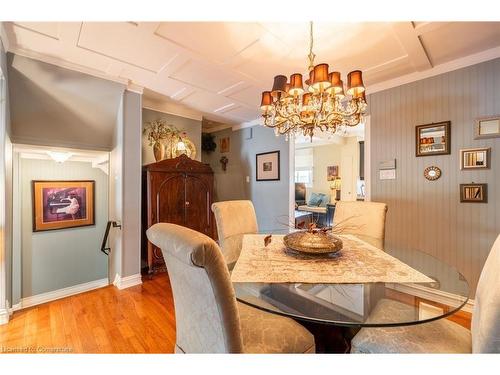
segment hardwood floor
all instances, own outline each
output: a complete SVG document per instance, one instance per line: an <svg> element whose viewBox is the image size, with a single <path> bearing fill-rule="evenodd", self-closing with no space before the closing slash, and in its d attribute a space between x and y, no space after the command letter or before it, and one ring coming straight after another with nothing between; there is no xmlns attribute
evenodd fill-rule
<svg viewBox="0 0 500 375"><path fill-rule="evenodd" d="M0 353L14 352L75 353L173 353L175 342L175 320L172 295L167 274L158 274L151 280L143 277L143 284L122 290L109 286L15 312L8 324L0 326Z"/></svg>

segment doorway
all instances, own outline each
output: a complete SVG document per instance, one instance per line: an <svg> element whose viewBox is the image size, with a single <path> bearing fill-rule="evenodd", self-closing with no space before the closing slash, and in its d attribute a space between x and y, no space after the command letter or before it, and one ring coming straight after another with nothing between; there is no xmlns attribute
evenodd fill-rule
<svg viewBox="0 0 500 375"><path fill-rule="evenodd" d="M339 200L348 201L357 201L369 200L369 150L369 144L367 134L369 130L369 116L363 123L351 128L345 128L333 134L325 132L317 132L313 137L297 136L290 143L290 216L295 218L295 227L304 227L314 222L319 227L332 226L335 205Z"/></svg>
<svg viewBox="0 0 500 375"><path fill-rule="evenodd" d="M108 257L100 251L101 243L108 219L109 171L109 152L57 148L16 144L13 148L13 193L14 215L13 219L12 302L15 309L27 307L86 290L108 285Z"/></svg>

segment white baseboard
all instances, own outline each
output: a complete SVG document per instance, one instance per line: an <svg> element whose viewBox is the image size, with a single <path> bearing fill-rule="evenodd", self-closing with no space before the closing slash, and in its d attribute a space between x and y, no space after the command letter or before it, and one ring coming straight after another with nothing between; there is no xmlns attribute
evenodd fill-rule
<svg viewBox="0 0 500 375"><path fill-rule="evenodd" d="M97 280L61 289L24 298L17 304L12 306L12 311L15 311L44 303L88 291L99 288L109 285L109 282L107 278Z"/></svg>
<svg viewBox="0 0 500 375"><path fill-rule="evenodd" d="M129 276L125 277L121 277L120 275L116 274L113 283L119 290L142 284L142 277L140 273Z"/></svg>
<svg viewBox="0 0 500 375"><path fill-rule="evenodd" d="M421 298L446 305L459 305L463 300L463 298L454 294L449 293L441 291L427 287L415 284L410 285L408 284L392 284L389 288ZM474 304L474 300L470 299L465 303L461 310L469 313L473 313Z"/></svg>
<svg viewBox="0 0 500 375"><path fill-rule="evenodd" d="M1 310L0 308L0 325L7 324L9 321L9 310L7 309L2 308Z"/></svg>

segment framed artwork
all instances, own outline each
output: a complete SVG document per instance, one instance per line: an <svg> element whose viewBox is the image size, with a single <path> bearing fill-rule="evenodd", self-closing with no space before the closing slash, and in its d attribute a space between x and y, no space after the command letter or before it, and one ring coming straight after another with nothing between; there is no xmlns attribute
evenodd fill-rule
<svg viewBox="0 0 500 375"><path fill-rule="evenodd" d="M275 181L280 180L280 151L272 151L274 152L261 153L256 155L256 181Z"/></svg>
<svg viewBox="0 0 500 375"><path fill-rule="evenodd" d="M224 137L220 139L220 152L222 153L226 153L230 152L230 137Z"/></svg>
<svg viewBox="0 0 500 375"><path fill-rule="evenodd" d="M461 159L460 167L462 170L469 169L485 169L489 168L490 156L490 148L476 148L472 149L464 149L460 150L460 161Z"/></svg>
<svg viewBox="0 0 500 375"><path fill-rule="evenodd" d="M94 214L95 208L94 203L95 181L32 181L33 223L33 232L88 226L95 224Z"/></svg>
<svg viewBox="0 0 500 375"><path fill-rule="evenodd" d="M328 166L327 169L327 181L334 181L339 176L338 167L339 166Z"/></svg>
<svg viewBox="0 0 500 375"><path fill-rule="evenodd" d="M460 202L483 203L487 203L487 184L478 184L472 183L470 184L460 184Z"/></svg>
<svg viewBox="0 0 500 375"><path fill-rule="evenodd" d="M498 116L486 117L477 119L475 123L474 134L474 139L480 139L493 138L500 137L500 115L496 115Z"/></svg>
<svg viewBox="0 0 500 375"><path fill-rule="evenodd" d="M416 126L416 157L422 156L439 155L450 154L450 143L451 121L444 121L446 122L435 123L424 125L420 125Z"/></svg>

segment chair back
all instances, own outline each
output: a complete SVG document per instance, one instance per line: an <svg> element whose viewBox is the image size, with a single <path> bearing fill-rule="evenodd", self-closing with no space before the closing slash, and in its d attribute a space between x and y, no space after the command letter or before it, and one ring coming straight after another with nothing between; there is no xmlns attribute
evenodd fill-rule
<svg viewBox="0 0 500 375"><path fill-rule="evenodd" d="M242 240L244 234L253 234L258 233L258 227L256 215L254 207L250 200L235 200L231 201L225 201L213 203L211 207L214 214L217 226L218 239L225 259L227 264L231 264L237 261L241 252Z"/></svg>
<svg viewBox="0 0 500 375"><path fill-rule="evenodd" d="M239 317L235 295L230 279L229 272L218 246L214 241L205 235L185 227L166 223L158 223L149 228L146 233L149 241L161 249L168 271L174 299L176 322L176 351L186 353L241 353L243 348Z"/></svg>
<svg viewBox="0 0 500 375"><path fill-rule="evenodd" d="M334 223L335 227L344 234L352 234L369 243L381 249L384 249L385 231L385 226L387 207L386 203L353 201L340 201L335 204Z"/></svg>
<svg viewBox="0 0 500 375"><path fill-rule="evenodd" d="M471 324L472 344L472 349L473 353L500 353L500 234L494 243L481 272L474 301L474 307Z"/></svg>

